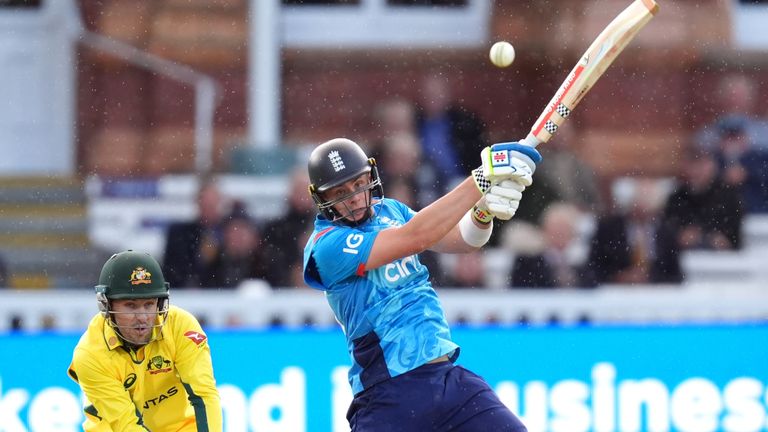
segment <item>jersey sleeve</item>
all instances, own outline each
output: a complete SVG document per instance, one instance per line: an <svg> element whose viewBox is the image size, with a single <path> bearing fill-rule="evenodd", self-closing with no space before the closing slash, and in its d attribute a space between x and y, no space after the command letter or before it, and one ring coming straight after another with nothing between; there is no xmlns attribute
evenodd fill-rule
<svg viewBox="0 0 768 432"><path fill-rule="evenodd" d="M366 232L344 227L336 227L316 239L311 249L307 266L314 266L314 269L305 269L305 275L309 275L312 286L326 290L332 289L336 285L351 277L362 276L366 273L366 264L378 232Z"/></svg>
<svg viewBox="0 0 768 432"><path fill-rule="evenodd" d="M412 209L403 203L395 200L389 200L389 203L395 207L401 214L404 220L404 223L406 223L412 219L416 213L416 211Z"/></svg>
<svg viewBox="0 0 768 432"><path fill-rule="evenodd" d="M176 347L176 367L182 384L188 395L190 403L194 410L198 432L222 432L222 415L220 398L216 385L208 340L199 323L189 312L177 308L171 330Z"/></svg>
<svg viewBox="0 0 768 432"><path fill-rule="evenodd" d="M76 349L69 370L69 376L78 383L90 404L86 406L84 410L86 415L108 423L112 431L145 432L149 430L143 425L143 418L134 404L119 377L101 362L97 356L82 349Z"/></svg>

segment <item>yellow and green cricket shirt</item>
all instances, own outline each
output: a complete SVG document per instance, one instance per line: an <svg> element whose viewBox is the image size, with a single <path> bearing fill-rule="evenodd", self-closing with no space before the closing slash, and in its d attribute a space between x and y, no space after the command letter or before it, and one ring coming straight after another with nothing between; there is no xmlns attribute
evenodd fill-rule
<svg viewBox="0 0 768 432"><path fill-rule="evenodd" d="M171 305L165 323L152 342L135 351L126 346L100 313L94 317L76 347L68 373L81 387L87 400L84 410L86 418L82 426L86 432L97 431L127 432L132 431L172 432L181 431L222 431L222 417L220 399L215 383L209 345L205 334L191 313Z"/></svg>

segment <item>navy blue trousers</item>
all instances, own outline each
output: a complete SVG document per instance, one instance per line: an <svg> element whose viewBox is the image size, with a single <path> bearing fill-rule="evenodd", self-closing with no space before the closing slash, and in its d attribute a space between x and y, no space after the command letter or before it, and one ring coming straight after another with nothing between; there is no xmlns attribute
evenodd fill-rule
<svg viewBox="0 0 768 432"><path fill-rule="evenodd" d="M429 432L527 432L525 426L500 400L490 387L481 377L466 369L448 362L426 364L412 371L377 384L356 395L346 415L353 432Z"/></svg>

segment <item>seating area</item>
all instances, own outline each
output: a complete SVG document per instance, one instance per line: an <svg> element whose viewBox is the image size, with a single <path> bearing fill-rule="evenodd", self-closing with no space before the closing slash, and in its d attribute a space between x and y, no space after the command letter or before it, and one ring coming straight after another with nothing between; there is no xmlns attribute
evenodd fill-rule
<svg viewBox="0 0 768 432"><path fill-rule="evenodd" d="M90 286L98 275L98 269L105 256L98 247L93 247L88 237L87 205L82 183L76 180L56 178L3 178L0 182L0 233L0 253L10 273L9 287L29 289L52 288L68 288Z"/></svg>
<svg viewBox="0 0 768 432"><path fill-rule="evenodd" d="M129 248L145 250L161 258L165 246L164 239L165 229L170 221L193 218L196 209L194 200L199 178L189 175L167 176L154 180L106 180L91 176L86 183L88 234L91 243L104 250L119 250ZM768 280L768 268L765 264L765 257L768 252L768 215L748 215L744 224L744 250L733 252L691 251L683 253L682 262L687 284L699 285L708 284L729 286L733 284L755 285ZM221 176L219 180L223 193L227 196L240 199L245 203L250 214L260 222L279 215L284 209L288 183L282 175L255 176L230 174ZM510 251L502 248L490 248L484 252L486 272L489 276L488 285L490 289L503 290L513 257ZM581 237L588 238L594 221L584 220Z"/></svg>
<svg viewBox="0 0 768 432"><path fill-rule="evenodd" d="M683 264L687 282L720 285L726 287L733 284L754 284L761 283L765 285L768 280L768 267L766 257L768 253L768 215L748 215L745 219L743 229L745 247L741 250L732 252L704 251L688 251L683 256Z"/></svg>

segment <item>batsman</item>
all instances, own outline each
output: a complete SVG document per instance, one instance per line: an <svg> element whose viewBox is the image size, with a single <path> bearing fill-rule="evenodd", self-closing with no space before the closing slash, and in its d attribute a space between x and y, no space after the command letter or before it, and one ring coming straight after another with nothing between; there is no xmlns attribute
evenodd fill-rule
<svg viewBox="0 0 768 432"><path fill-rule="evenodd" d="M158 262L148 254L129 250L115 254L104 264L95 291L99 312L92 320L76 347L68 373L80 386L86 396L84 431L150 431L154 432L187 431L222 431L222 419L220 399L215 383L208 340L199 323L189 312L169 304L169 285L165 280Z"/></svg>
<svg viewBox="0 0 768 432"><path fill-rule="evenodd" d="M453 190L418 212L395 200L385 197L376 164L354 141L337 137L314 148L309 160L310 193L320 211L304 252L304 280L311 286L325 292L327 300L344 331L352 364L348 375L354 398L346 416L353 431L468 431L525 432L525 426L500 400L483 378L456 364L460 348L451 338L450 330L436 292L430 284L428 270L419 260L419 253L428 249L444 253L463 253L482 247L491 237L494 217L509 219L515 214L524 189L532 183L532 175L542 156L532 147L516 143L495 144L482 150L479 167Z"/></svg>

